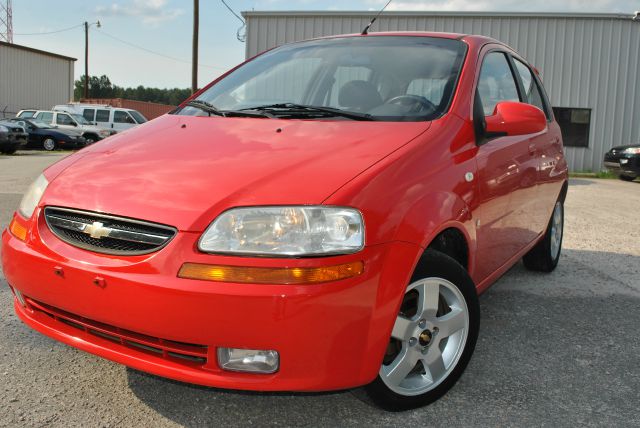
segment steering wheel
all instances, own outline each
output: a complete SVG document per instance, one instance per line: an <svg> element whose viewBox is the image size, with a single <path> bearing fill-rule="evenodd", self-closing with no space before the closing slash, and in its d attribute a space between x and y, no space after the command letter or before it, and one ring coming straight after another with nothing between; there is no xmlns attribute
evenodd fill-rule
<svg viewBox="0 0 640 428"><path fill-rule="evenodd" d="M422 96L407 94L394 97L388 100L385 104L397 104L403 106L413 106L408 112L415 113L419 112L424 109L430 112L436 111L437 107L433 103L426 98Z"/></svg>

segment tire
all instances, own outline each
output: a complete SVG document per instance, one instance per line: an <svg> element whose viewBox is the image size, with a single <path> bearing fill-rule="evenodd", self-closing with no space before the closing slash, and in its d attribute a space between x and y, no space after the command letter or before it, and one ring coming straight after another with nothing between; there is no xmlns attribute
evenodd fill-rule
<svg viewBox="0 0 640 428"><path fill-rule="evenodd" d="M618 177L622 180L627 181L632 181L637 177L633 176L625 175L621 175Z"/></svg>
<svg viewBox="0 0 640 428"><path fill-rule="evenodd" d="M43 149L47 151L54 151L57 147L57 145L54 139L50 137L45 137L43 140L42 145Z"/></svg>
<svg viewBox="0 0 640 428"><path fill-rule="evenodd" d="M440 398L453 387L464 371L474 351L479 331L480 311L476 287L464 268L452 258L437 251L427 249L405 292L399 315L396 319L388 347L377 378L364 389L375 404L387 410L394 411L408 410L429 404ZM434 292L437 288L437 300Z"/></svg>
<svg viewBox="0 0 640 428"><path fill-rule="evenodd" d="M555 204L553 212L543 239L523 257L523 261L526 268L533 271L549 272L553 271L556 267L560 258L563 237L564 213L563 201L559 200Z"/></svg>
<svg viewBox="0 0 640 428"><path fill-rule="evenodd" d="M1 150L0 149L0 153L8 155L10 155L14 154L17 150L17 148L9 148Z"/></svg>
<svg viewBox="0 0 640 428"><path fill-rule="evenodd" d="M84 135L85 139L85 146L87 146L96 142L99 140L96 136L92 134L87 134L89 135Z"/></svg>

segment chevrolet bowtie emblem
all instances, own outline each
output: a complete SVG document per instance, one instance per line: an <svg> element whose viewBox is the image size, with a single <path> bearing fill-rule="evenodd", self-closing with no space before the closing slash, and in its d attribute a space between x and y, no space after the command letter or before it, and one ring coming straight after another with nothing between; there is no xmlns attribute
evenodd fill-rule
<svg viewBox="0 0 640 428"><path fill-rule="evenodd" d="M100 239L104 237L108 237L111 233L111 229L107 227L104 227L103 223L96 221L89 225L85 225L85 226L82 232L89 235L95 239Z"/></svg>

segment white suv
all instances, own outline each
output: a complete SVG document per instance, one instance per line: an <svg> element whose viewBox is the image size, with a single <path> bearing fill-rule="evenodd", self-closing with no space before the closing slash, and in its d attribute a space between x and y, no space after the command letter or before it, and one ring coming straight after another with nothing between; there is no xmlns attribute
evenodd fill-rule
<svg viewBox="0 0 640 428"><path fill-rule="evenodd" d="M116 133L115 130L93 125L82 116L77 114L64 112L43 110L21 110L16 116L20 118L34 118L62 129L67 129L79 131L85 139L87 144L91 144Z"/></svg>
<svg viewBox="0 0 640 428"><path fill-rule="evenodd" d="M118 131L125 130L148 121L141 113L136 110L123 108L112 107L107 105L74 103L53 106L53 111L62 111L82 115L87 121L95 123L101 127L113 129Z"/></svg>

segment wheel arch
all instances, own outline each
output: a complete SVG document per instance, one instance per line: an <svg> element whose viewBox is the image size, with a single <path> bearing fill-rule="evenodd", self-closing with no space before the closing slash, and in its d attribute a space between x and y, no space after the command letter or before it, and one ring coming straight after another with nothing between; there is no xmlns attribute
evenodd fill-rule
<svg viewBox="0 0 640 428"><path fill-rule="evenodd" d="M568 182L566 179L563 183L558 199L563 203L564 203L567 195L568 189Z"/></svg>

